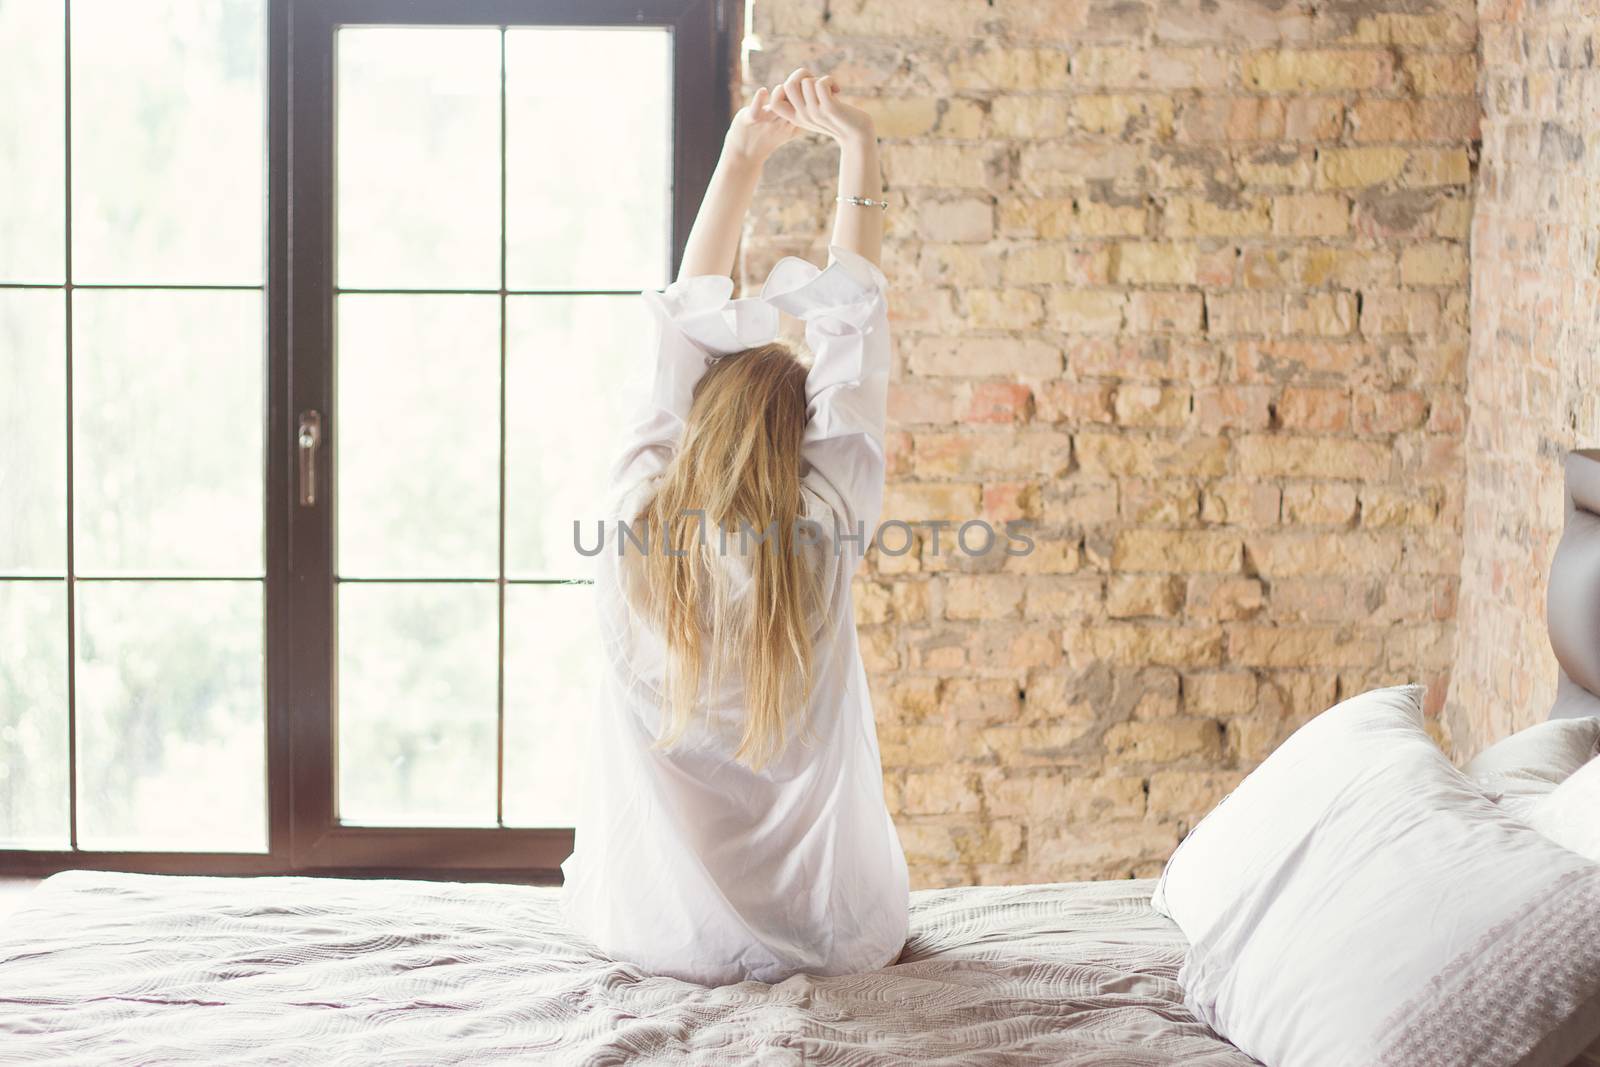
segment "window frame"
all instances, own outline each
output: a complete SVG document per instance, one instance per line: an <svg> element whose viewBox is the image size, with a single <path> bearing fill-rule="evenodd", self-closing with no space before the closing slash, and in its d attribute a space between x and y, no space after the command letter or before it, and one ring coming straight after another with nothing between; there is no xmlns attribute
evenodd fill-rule
<svg viewBox="0 0 1600 1067"><path fill-rule="evenodd" d="M268 849L263 853L0 849L0 875L42 876L69 868L222 875L304 874L423 877L554 883L574 838L571 828L362 827L338 825L335 816L334 632L333 511L326 493L314 508L297 506L296 437L300 411L327 413L333 408L334 113L332 88L335 30L345 25L656 26L673 30L673 143L670 269L676 273L696 210L716 161L731 108L731 82L742 19L738 0L267 0L267 219L264 504L265 540L265 687ZM333 486L336 428L325 421L315 472L317 486Z"/></svg>

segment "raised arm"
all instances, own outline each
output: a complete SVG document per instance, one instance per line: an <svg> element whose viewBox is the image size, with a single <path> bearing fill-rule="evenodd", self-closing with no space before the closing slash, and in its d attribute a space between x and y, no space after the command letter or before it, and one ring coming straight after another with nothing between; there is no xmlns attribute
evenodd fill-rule
<svg viewBox="0 0 1600 1067"><path fill-rule="evenodd" d="M870 537L880 518L884 489L886 404L890 362L887 281L879 265L883 227L882 191L875 131L870 115L842 102L830 77L814 78L802 67L773 93L773 110L801 128L827 136L840 146L839 196L828 264L822 271L794 259L779 263L762 296L805 321L807 342L815 358L807 377L808 421L802 450L809 469L804 482L830 507L841 526ZM858 563L864 544L840 541L849 568ZM849 202L852 197L873 201L866 204Z"/></svg>
<svg viewBox="0 0 1600 1067"><path fill-rule="evenodd" d="M768 107L772 94L764 87L758 89L750 103L736 114L725 137L723 148L689 235L678 275L680 279L703 275L732 276L741 229L766 159L782 144L797 134L798 130Z"/></svg>
<svg viewBox="0 0 1600 1067"><path fill-rule="evenodd" d="M642 293L656 320L658 340L654 365L649 367L642 406L627 427L611 475L613 498L665 467L680 444L695 386L707 369L707 358L727 355L777 336L777 311L757 299L733 299L732 269L742 225L767 156L799 132L767 106L771 93L763 87L736 115L724 139L724 146L687 241L678 278L663 290Z"/></svg>
<svg viewBox="0 0 1600 1067"><path fill-rule="evenodd" d="M831 76L815 77L807 68L798 68L771 95L771 109L797 127L826 136L837 143L840 150L838 196L831 243L864 257L875 265L880 265L883 230L882 185L876 132L869 114L838 99L839 89ZM852 203L848 198L868 200L869 204Z"/></svg>

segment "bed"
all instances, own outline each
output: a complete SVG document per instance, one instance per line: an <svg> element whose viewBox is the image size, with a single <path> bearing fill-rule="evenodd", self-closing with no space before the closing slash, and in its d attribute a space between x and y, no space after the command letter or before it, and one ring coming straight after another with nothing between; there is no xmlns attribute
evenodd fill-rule
<svg viewBox="0 0 1600 1067"><path fill-rule="evenodd" d="M555 888L386 880L184 878L78 871L49 877L0 929L0 1063L421 1064L516 1062L611 1064L1016 1064L1237 1067L1256 1063L1192 1019L1175 976L1184 954L1183 937L1148 905L1153 882L1135 881L935 890L913 893L911 938L898 964L868 975L706 989L602 959L562 927Z"/></svg>
<svg viewBox="0 0 1600 1067"><path fill-rule="evenodd" d="M0 926L0 1063L283 1064L451 1063L866 1065L883 1064L1015 1064L1234 1067L1256 1063L1191 1016L1176 978L1187 947L1179 930L1149 906L1153 881L1132 881L931 890L912 894L911 937L897 964L872 974L708 989L650 975L602 957L563 927L556 889L487 884L296 878L184 878L78 871L49 877ZM1566 529L1553 563L1548 616L1562 675L1553 717L1600 713L1600 451L1569 456ZM1600 1065L1600 1044L1579 1062Z"/></svg>

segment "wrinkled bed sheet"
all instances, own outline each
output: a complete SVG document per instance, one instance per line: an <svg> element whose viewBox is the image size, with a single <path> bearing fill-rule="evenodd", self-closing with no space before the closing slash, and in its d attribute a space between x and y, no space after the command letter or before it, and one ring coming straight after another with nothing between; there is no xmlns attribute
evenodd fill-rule
<svg viewBox="0 0 1600 1067"><path fill-rule="evenodd" d="M49 878L0 924L0 1063L253 1064L438 1064L481 1063L854 1065L889 1064L1243 1067L1255 1063L1188 1015L1175 976L1184 954L1181 934L1147 905L1152 882L1134 881L936 890L913 893L910 941L897 965L864 975L706 988L645 974L600 956L560 923L557 890L489 884L295 878L225 879L72 872Z"/></svg>

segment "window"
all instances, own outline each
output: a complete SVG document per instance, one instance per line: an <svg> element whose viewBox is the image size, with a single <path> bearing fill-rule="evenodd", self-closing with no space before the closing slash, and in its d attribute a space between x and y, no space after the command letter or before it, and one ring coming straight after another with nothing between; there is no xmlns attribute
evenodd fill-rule
<svg viewBox="0 0 1600 1067"><path fill-rule="evenodd" d="M684 0L638 5L372 0L43 0L0 9L0 184L17 192L0 202L1 486L12 503L0 525L0 863L24 871L95 865L154 870L463 870L528 877L550 872L570 848L571 800L598 652L571 523L591 517L648 328L636 291L670 279L726 120L726 51L711 4Z"/></svg>

